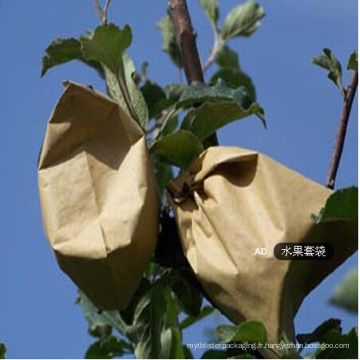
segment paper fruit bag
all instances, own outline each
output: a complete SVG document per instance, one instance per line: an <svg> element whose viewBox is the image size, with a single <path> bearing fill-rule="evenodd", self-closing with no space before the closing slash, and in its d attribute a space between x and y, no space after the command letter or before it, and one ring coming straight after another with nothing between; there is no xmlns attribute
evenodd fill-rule
<svg viewBox="0 0 360 360"><path fill-rule="evenodd" d="M43 220L47 236L61 268L86 295L101 309L125 309L141 278L156 244L158 228L158 207L152 170L144 135L140 128L114 101L87 87L67 81L65 91L52 113L48 126L39 162L38 178Z"/></svg>
<svg viewBox="0 0 360 360"><path fill-rule="evenodd" d="M245 320L259 320L265 324L268 334L268 344L279 344L279 335L283 332L294 341L293 319L304 297L327 275L356 250L357 227L349 223L323 224L316 225L312 222L311 213L318 214L331 192L324 187L279 164L266 156L249 150L230 147L212 147L203 152L194 162L188 171L183 173L169 184L168 188L179 229L184 252L195 273L209 296L225 315L235 323L239 323ZM334 248L334 256L329 260L277 260L274 255L274 248L277 243L331 243ZM262 256L255 253L258 248L267 248L267 254Z"/></svg>

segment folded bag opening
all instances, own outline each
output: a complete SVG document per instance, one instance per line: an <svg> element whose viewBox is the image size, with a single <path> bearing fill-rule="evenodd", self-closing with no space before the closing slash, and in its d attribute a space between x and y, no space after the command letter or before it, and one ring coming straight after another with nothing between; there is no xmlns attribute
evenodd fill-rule
<svg viewBox="0 0 360 360"><path fill-rule="evenodd" d="M315 225L310 216L319 212L329 196L331 191L259 153L249 150L232 147L213 147L204 151L192 164L189 169L168 184L168 188L181 239L183 250L189 262L210 298L226 316L236 324L246 320L259 320L265 324L268 334L268 343L279 343L281 333L285 333L289 338L294 340L294 326L293 319L305 296L343 261L356 250L357 245L353 240L357 233L357 226L342 222ZM303 261L279 260L274 257L274 245L284 242L299 243L309 243L324 242L332 244L335 250L335 258L319 261ZM267 248L267 256L255 256L256 248ZM267 352L266 356L277 356Z"/></svg>

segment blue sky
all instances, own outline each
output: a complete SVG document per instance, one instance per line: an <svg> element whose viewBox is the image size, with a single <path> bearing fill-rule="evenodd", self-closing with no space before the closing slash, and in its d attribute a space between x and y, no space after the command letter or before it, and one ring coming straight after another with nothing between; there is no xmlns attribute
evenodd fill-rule
<svg viewBox="0 0 360 360"><path fill-rule="evenodd" d="M0 65L2 72L2 84L0 91L3 138L0 144L3 166L1 179L2 201L2 231L0 271L0 341L7 344L9 358L81 358L92 340L87 334L86 325L79 308L74 305L77 290L57 266L43 233L37 187L36 161L48 118L52 109L63 90L62 80L69 79L105 90L95 73L76 63L53 69L44 79L40 79L41 58L48 43L56 37L79 36L84 30L94 28L98 23L92 0L32 1L0 0L1 21L0 26L3 44ZM261 1L267 13L262 27L252 38L232 41L231 46L239 51L242 68L251 75L257 88L259 101L266 110L268 130L264 130L255 117L231 125L219 132L220 144L246 147L263 152L288 166L321 183L325 181L342 102L337 90L326 78L325 72L311 64L312 56L319 54L324 46L330 47L344 64L357 43L357 0L307 0L301 1L269 0ZM138 67L146 60L150 63L149 77L164 85L178 80L178 73L161 50L161 37L154 24L166 13L166 0L139 0L127 1L113 0L108 19L120 25L128 23L132 26L134 38L130 53ZM328 305L328 299L336 284L350 268L358 265L356 254L318 287L305 301L296 319L297 332L307 332L329 317L341 317L346 330L357 324L357 317ZM349 130L337 183L338 188L357 184L357 100L350 121ZM197 31L200 54L205 59L212 44L212 30L196 0L188 0L194 24ZM185 341L205 341L209 336L208 330L220 320L215 317L204 322L185 334ZM239 1L221 0L221 18ZM345 74L345 84L350 77Z"/></svg>

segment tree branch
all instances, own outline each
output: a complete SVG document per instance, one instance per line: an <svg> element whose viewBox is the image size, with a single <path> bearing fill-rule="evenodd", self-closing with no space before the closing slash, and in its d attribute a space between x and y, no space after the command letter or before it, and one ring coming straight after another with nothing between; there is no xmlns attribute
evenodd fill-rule
<svg viewBox="0 0 360 360"><path fill-rule="evenodd" d="M337 132L335 144L329 168L328 176L326 186L331 189L334 189L336 177L340 162L343 150L347 129L350 114L358 83L358 72L354 71L349 85L345 92L344 103Z"/></svg>
<svg viewBox="0 0 360 360"><path fill-rule="evenodd" d="M191 22L186 0L170 0L169 3L173 21L174 22L177 38L181 53L182 60L188 84L195 82L204 82L203 74L201 69L201 65L196 44L195 34Z"/></svg>
<svg viewBox="0 0 360 360"><path fill-rule="evenodd" d="M204 83L204 79L200 60L198 52L194 30L193 30L187 5L186 0L169 0L170 9L175 28L178 44L179 44L182 61L188 84L190 85L194 82ZM215 133L203 141L204 148L218 144L216 133Z"/></svg>

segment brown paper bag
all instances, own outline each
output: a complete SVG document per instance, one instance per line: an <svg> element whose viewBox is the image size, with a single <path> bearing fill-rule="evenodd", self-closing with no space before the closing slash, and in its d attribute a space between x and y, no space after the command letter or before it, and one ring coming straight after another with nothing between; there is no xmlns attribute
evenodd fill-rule
<svg viewBox="0 0 360 360"><path fill-rule="evenodd" d="M355 251L357 245L353 240L357 233L357 226L347 223L313 225L311 218L312 213L318 214L325 203L331 191L266 157L253 151L229 147L214 147L206 150L197 158L188 171L183 173L169 184L168 188L180 232L183 249L195 273L209 296L225 315L235 323L239 323L245 320L258 320L263 322L267 328L269 344L279 344L279 335L283 332L294 341L294 330L293 319L304 297L329 273ZM309 243L324 242L331 243L336 250L333 259L323 261L279 260L274 257L274 246L283 242ZM256 248L267 248L266 256L255 255Z"/></svg>
<svg viewBox="0 0 360 360"><path fill-rule="evenodd" d="M64 93L53 111L47 129L39 164L38 178L43 220L47 236L61 268L88 297L98 306L103 309L125 309L141 278L156 244L158 228L158 206L153 175L144 135L140 128L114 101L87 87L68 82Z"/></svg>

